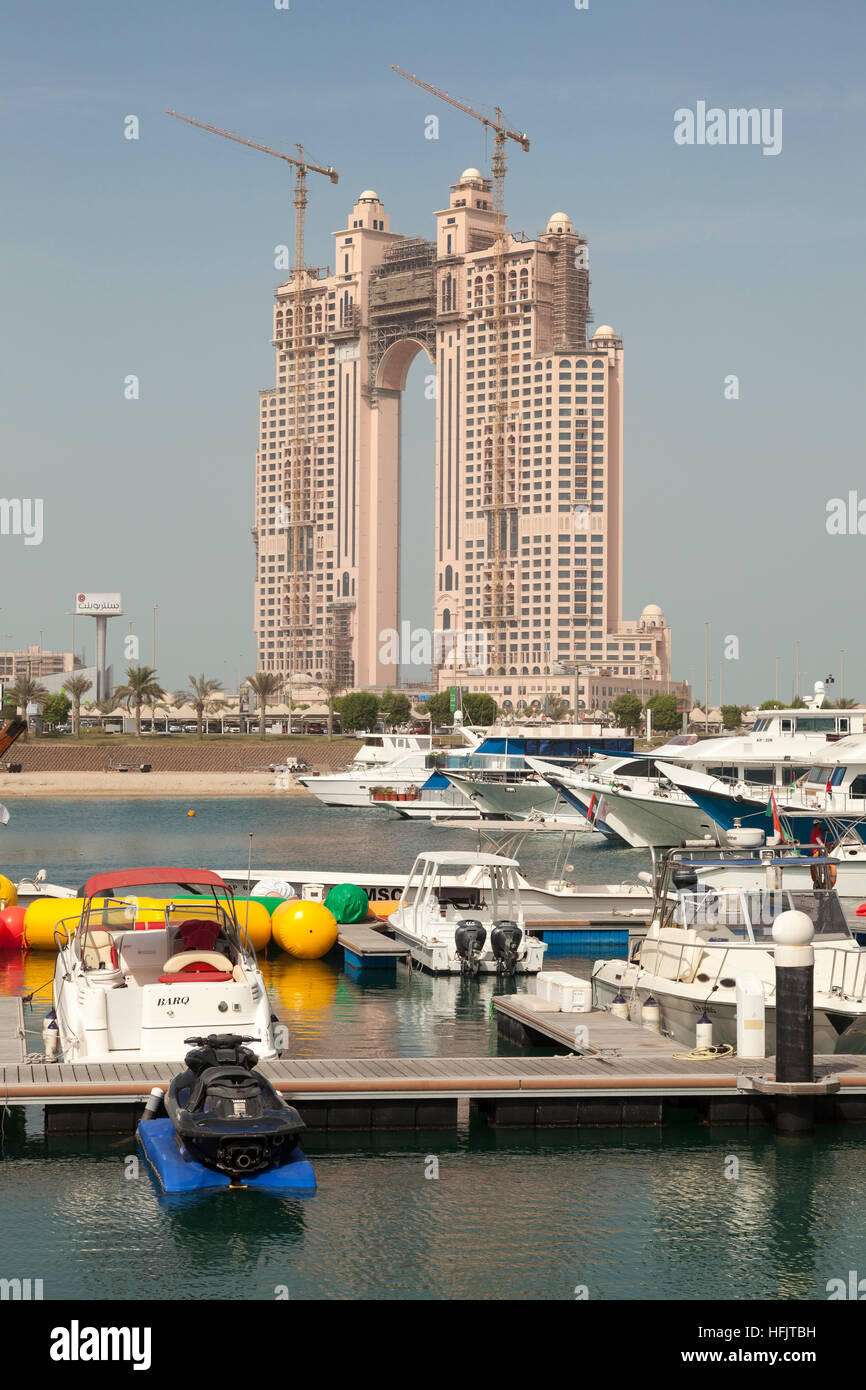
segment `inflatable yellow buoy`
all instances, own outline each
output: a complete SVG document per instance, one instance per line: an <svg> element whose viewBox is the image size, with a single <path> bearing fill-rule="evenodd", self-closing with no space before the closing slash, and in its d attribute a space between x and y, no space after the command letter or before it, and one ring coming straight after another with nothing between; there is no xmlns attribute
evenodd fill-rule
<svg viewBox="0 0 866 1390"><path fill-rule="evenodd" d="M15 886L7 876L0 874L0 901L5 902L5 906L13 906L17 904L17 891Z"/></svg>
<svg viewBox="0 0 866 1390"><path fill-rule="evenodd" d="M245 934L256 951L264 950L270 942L272 931L271 917L266 906L259 901L241 899L235 901L235 912L242 936Z"/></svg>
<svg viewBox="0 0 866 1390"><path fill-rule="evenodd" d="M195 817L196 813L194 809L191 809L187 811L187 816L190 817Z"/></svg>
<svg viewBox="0 0 866 1390"><path fill-rule="evenodd" d="M291 899L276 907L271 920L274 939L283 950L295 957L305 959L317 959L327 954L337 942L338 926L335 916L321 903L296 899Z"/></svg>
<svg viewBox="0 0 866 1390"><path fill-rule="evenodd" d="M27 907L25 912L23 942L25 949L54 951L58 948L55 933L63 922L60 944L65 945L67 936L73 933L79 922L84 903L83 898L69 899L46 898L35 898Z"/></svg>

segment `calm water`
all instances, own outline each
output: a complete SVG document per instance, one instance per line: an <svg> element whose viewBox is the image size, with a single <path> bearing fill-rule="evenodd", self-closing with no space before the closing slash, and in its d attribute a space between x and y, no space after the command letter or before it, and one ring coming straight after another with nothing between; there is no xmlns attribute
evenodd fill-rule
<svg viewBox="0 0 866 1390"><path fill-rule="evenodd" d="M493 1131L480 1122L457 1134L311 1136L306 1146L315 1163L320 1191L305 1201L273 1199L250 1191L171 1199L158 1193L144 1166L135 1176L131 1138L46 1140L36 1111L6 1112L3 1125L0 1213L2 1276L43 1278L46 1298L271 1297L280 1285L294 1298L481 1298L571 1299L580 1284L596 1299L826 1298L826 1280L866 1269L866 1176L861 1129L820 1130L811 1142L779 1143L769 1131L705 1130L690 1124L664 1130ZM124 865L169 862L228 869L245 865L250 830L259 870L310 867L408 868L418 848L473 846L473 834L381 820L375 813L337 812L300 800L15 802L10 825L0 832L0 869L13 877L45 867L51 880L77 887L90 872ZM282 956L263 963L278 1013L289 1021L295 1055L483 1055L515 1051L497 1038L488 1007L494 984L398 973L369 983L348 978L337 958L301 963ZM572 860L578 881L630 880L646 863L640 853L586 845L576 849ZM51 957L0 958L0 991L32 990L51 975ZM521 857L529 878L542 879L550 867L549 853L534 845ZM44 1002L30 1018L36 1038ZM558 958L557 965L580 968L585 962Z"/></svg>

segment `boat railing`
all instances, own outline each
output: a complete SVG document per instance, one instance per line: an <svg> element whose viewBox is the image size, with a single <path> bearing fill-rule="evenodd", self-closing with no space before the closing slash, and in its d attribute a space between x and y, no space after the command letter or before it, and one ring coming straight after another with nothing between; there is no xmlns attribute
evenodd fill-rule
<svg viewBox="0 0 866 1390"><path fill-rule="evenodd" d="M824 984L826 969L820 968L820 977L816 968L816 982L820 988L843 999L863 1000L866 995L866 952L824 947L816 956L816 967L823 967L828 954L831 958L828 983Z"/></svg>

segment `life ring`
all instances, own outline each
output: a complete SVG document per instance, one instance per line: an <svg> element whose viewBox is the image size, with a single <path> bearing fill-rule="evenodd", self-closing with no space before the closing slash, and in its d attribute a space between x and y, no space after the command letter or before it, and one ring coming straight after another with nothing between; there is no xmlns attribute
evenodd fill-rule
<svg viewBox="0 0 866 1390"><path fill-rule="evenodd" d="M834 888L837 880L837 868L835 864L813 865L810 871L813 886ZM813 845L812 853L813 857L819 857L828 852L819 823L814 823L809 842Z"/></svg>

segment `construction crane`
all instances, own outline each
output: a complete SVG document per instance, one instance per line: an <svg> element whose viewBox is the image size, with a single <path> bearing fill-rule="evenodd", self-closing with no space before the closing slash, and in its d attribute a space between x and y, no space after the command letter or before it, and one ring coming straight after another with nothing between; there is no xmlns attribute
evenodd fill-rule
<svg viewBox="0 0 866 1390"><path fill-rule="evenodd" d="M166 114L197 127L282 160L294 170L293 204L295 211L293 318L294 414L292 437L285 461L288 486L284 499L288 515L288 547L286 561L289 608L287 629L289 636L289 674L300 666L305 633L311 628L313 607L311 572L307 568L308 541L312 533L316 503L315 472L312 453L301 423L302 379L301 365L305 352L304 291L305 273L304 252L306 211L308 200L306 179L309 171L328 177L333 185L339 182L339 175L332 166L321 166L306 159L302 145L296 144L297 156L290 155L168 109Z"/></svg>
<svg viewBox="0 0 866 1390"><path fill-rule="evenodd" d="M479 121L494 133L494 148L492 166L493 206L495 215L494 264L494 305L493 314L494 346L488 362L489 376L494 386L492 430L492 455L489 477L484 479L482 510L487 513L487 561L484 589L489 591L492 641L488 659L494 670L507 670L507 627L509 615L506 611L505 586L510 555L509 540L509 511L516 513L516 502L509 506L506 496L506 466L508 395L508 349L502 341L507 329L506 272L505 267L507 246L505 200L506 152L508 139L516 142L524 152L529 152L530 142L526 133L513 131L505 126L501 107L494 107L495 117L484 115L441 90L392 64L393 70L416 85Z"/></svg>

